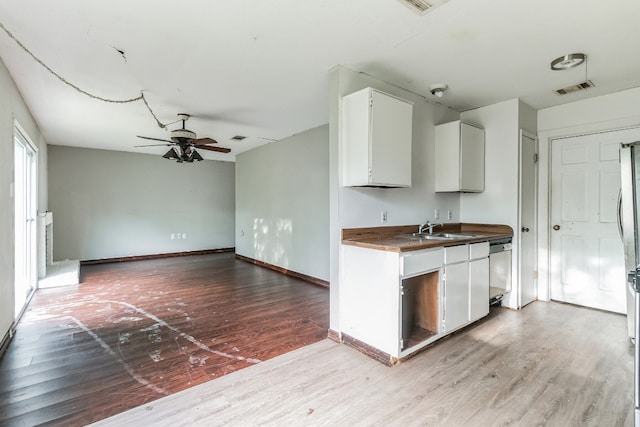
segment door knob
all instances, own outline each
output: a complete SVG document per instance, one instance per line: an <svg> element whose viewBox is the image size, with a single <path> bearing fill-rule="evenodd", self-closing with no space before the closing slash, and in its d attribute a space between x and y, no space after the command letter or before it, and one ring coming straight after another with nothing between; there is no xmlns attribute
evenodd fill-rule
<svg viewBox="0 0 640 427"><path fill-rule="evenodd" d="M521 231L524 232L529 232L529 228L523 227L522 227Z"/></svg>
<svg viewBox="0 0 640 427"><path fill-rule="evenodd" d="M553 230L557 231L560 230L560 226L558 225L554 225L553 228Z"/></svg>

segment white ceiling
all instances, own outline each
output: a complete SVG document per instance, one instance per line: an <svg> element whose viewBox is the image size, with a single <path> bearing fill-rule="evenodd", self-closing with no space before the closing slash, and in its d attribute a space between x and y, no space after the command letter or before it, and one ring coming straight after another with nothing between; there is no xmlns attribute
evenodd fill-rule
<svg viewBox="0 0 640 427"><path fill-rule="evenodd" d="M461 112L517 97L538 109L640 86L640 0L451 0L421 17L397 0L225 0L120 0L98 1L76 0L0 0L0 22L39 59L69 82L93 94L110 99L126 99L139 96L141 89L160 122L173 122L180 111L193 115L187 126L201 137L210 136L233 151L229 154L200 152L206 158L232 161L238 153L328 122L328 70L340 64L399 86ZM169 134L158 126L142 102L115 104L92 99L61 82L20 48L6 33L0 30L0 54L28 104L47 141L52 144L163 154L167 147L132 148L145 142L135 135L166 138ZM588 54L588 64L566 71L551 71L548 63L556 57L577 51ZM587 76L597 87L561 97L551 91L584 81ZM430 84L446 82L450 88L439 101L429 93ZM235 134L248 136L243 142L230 141Z"/></svg>

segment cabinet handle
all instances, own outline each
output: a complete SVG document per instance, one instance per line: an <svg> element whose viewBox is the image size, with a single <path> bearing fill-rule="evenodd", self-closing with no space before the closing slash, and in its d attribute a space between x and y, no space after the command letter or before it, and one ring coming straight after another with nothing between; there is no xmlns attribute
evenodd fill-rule
<svg viewBox="0 0 640 427"><path fill-rule="evenodd" d="M521 231L524 232L528 232L530 231L529 228L523 227L522 227Z"/></svg>
<svg viewBox="0 0 640 427"><path fill-rule="evenodd" d="M553 230L557 231L560 230L560 226L558 225L554 225L553 228Z"/></svg>

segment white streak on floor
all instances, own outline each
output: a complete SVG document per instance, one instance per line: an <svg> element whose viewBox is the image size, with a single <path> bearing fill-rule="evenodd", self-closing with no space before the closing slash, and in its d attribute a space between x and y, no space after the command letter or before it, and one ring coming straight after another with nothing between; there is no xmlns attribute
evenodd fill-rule
<svg viewBox="0 0 640 427"><path fill-rule="evenodd" d="M143 320L144 319L140 317L126 316L125 317L121 317L112 321L112 323L129 322L134 322Z"/></svg>
<svg viewBox="0 0 640 427"><path fill-rule="evenodd" d="M139 329L140 332L144 332L153 331L159 329L161 326L158 324L153 324L151 326Z"/></svg>
<svg viewBox="0 0 640 427"><path fill-rule="evenodd" d="M79 327L86 332L103 348L122 365L127 373L135 380L146 387L160 394L168 395L171 394L164 389L153 384L136 374L134 370L110 348L111 347L94 332L78 319L72 316L67 316Z"/></svg>
<svg viewBox="0 0 640 427"><path fill-rule="evenodd" d="M119 335L119 343L128 343L131 336L131 333L126 333L120 332Z"/></svg>
<svg viewBox="0 0 640 427"><path fill-rule="evenodd" d="M163 320L152 314L147 312L144 310L131 304L126 302L107 300L97 300L106 303L117 304L134 309L139 313L153 320L158 324L168 328L173 331L179 334L179 336L186 339L201 349L214 354L224 357L237 360L244 361L254 364L260 363L260 359L247 358L240 356L236 356L215 350L212 349L194 337L185 333L169 324Z"/></svg>
<svg viewBox="0 0 640 427"><path fill-rule="evenodd" d="M148 354L154 362L158 362L164 359L162 357L161 355L161 351L159 350L155 350Z"/></svg>
<svg viewBox="0 0 640 427"><path fill-rule="evenodd" d="M190 354L189 359L189 364L193 367L199 366L203 366L205 365L208 358L208 356L198 357Z"/></svg>

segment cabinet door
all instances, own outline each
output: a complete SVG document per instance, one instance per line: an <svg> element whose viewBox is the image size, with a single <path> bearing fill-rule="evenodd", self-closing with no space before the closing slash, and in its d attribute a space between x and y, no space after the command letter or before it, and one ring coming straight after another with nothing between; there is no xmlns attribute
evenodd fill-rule
<svg viewBox="0 0 640 427"><path fill-rule="evenodd" d="M474 260L469 263L469 320L474 321L486 316L489 312L489 257L485 258Z"/></svg>
<svg viewBox="0 0 640 427"><path fill-rule="evenodd" d="M484 138L484 130L465 123L461 123L460 134L461 153L460 162L460 190L472 192L484 192L485 170L484 172L485 158L484 147L485 143Z"/></svg>
<svg viewBox="0 0 640 427"><path fill-rule="evenodd" d="M435 126L435 160L434 164L435 174L435 191L440 192L460 191L460 122L456 121Z"/></svg>
<svg viewBox="0 0 640 427"><path fill-rule="evenodd" d="M370 166L369 161L370 109L370 95L369 90L362 90L346 96L344 96L342 104L342 133L341 137L342 141L343 169L343 186L359 186L368 185L370 177L369 174Z"/></svg>
<svg viewBox="0 0 640 427"><path fill-rule="evenodd" d="M378 185L411 186L411 155L412 133L412 104L379 92L372 89L371 107L370 174L370 185Z"/></svg>
<svg viewBox="0 0 640 427"><path fill-rule="evenodd" d="M447 333L452 331L467 323L469 319L469 273L467 261L462 263L447 265L444 269L445 306L444 321L444 332Z"/></svg>
<svg viewBox="0 0 640 427"><path fill-rule="evenodd" d="M342 101L341 138L343 161L343 186L354 186L411 187L412 142L412 126L413 104L409 102L371 88L366 88L343 97Z"/></svg>

